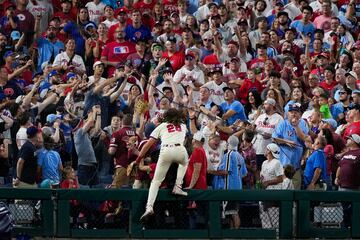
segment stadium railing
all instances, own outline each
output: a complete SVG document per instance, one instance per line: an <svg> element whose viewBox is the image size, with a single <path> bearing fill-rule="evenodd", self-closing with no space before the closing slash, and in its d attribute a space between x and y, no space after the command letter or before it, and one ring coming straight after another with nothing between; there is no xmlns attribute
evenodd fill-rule
<svg viewBox="0 0 360 240"><path fill-rule="evenodd" d="M32 236L86 238L189 238L227 238L246 239L253 238L272 239L279 238L283 239L324 237L329 238L360 238L360 192L263 191L233 191L211 190L206 191L190 190L188 197L179 197L172 195L170 190L160 190L154 208L155 214L148 224L144 225L139 222L139 217L144 213L148 190L116 189L95 189L87 190L83 189L57 190L35 189L16 189L0 188L0 198L8 203L14 216L15 224L14 235L21 233L26 233ZM239 229L232 229L223 217L223 211L224 201L235 204L230 205L239 210L241 222ZM72 200L76 200L91 210L98 209L90 218L83 219L87 212L81 210L74 215L71 210L73 206ZM112 205L122 203L112 212L108 213L99 211L108 202ZM189 227L190 216L196 223ZM195 202L195 211L190 205Z"/></svg>

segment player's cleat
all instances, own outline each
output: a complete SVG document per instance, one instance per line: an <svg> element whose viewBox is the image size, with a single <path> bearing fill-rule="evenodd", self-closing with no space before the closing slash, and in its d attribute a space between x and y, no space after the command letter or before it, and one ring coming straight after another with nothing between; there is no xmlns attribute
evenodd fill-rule
<svg viewBox="0 0 360 240"><path fill-rule="evenodd" d="M147 206L146 209L145 213L141 216L140 221L141 222L146 222L149 218L151 216L154 214L153 207L149 206Z"/></svg>
<svg viewBox="0 0 360 240"><path fill-rule="evenodd" d="M175 185L172 191L172 193L176 195L187 196L188 194L188 193L184 191L179 187L176 185Z"/></svg>

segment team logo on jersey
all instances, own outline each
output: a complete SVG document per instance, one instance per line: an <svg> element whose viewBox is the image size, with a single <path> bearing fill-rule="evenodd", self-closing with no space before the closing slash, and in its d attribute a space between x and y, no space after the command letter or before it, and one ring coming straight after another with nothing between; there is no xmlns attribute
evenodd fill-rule
<svg viewBox="0 0 360 240"><path fill-rule="evenodd" d="M18 17L20 21L24 21L26 18L24 14L18 14L17 17Z"/></svg>
<svg viewBox="0 0 360 240"><path fill-rule="evenodd" d="M288 132L288 136L291 137L294 135L294 132L290 130L288 131L286 132Z"/></svg>
<svg viewBox="0 0 360 240"><path fill-rule="evenodd" d="M115 47L114 50L114 54L122 54L127 53L129 52L129 48L126 46L118 46L120 47Z"/></svg>

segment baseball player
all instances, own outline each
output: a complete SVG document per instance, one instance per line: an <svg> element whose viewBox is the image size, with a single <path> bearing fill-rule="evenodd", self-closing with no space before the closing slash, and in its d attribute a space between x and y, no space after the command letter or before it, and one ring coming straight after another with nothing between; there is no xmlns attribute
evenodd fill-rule
<svg viewBox="0 0 360 240"><path fill-rule="evenodd" d="M142 149L136 161L140 162L150 148L154 144L159 140L161 141L161 146L160 153L155 172L154 177L151 183L145 212L140 219L140 221L146 221L154 212L153 207L158 191L159 187L164 179L170 166L174 162L179 164L177 172L177 176L176 183L173 189L172 193L178 195L187 196L187 193L182 190L182 182L187 169L188 161L188 155L186 149L183 144L184 144L187 129L185 123L185 117L181 111L174 108L171 108L165 112L163 116L163 121L151 134L149 140Z"/></svg>

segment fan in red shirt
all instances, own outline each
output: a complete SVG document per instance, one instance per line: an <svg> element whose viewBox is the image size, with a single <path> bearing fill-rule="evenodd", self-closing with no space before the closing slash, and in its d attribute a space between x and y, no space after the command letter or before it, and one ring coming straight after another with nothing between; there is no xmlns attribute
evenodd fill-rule
<svg viewBox="0 0 360 240"><path fill-rule="evenodd" d="M206 190L207 188L206 176L207 172L207 159L205 151L203 147L204 139L204 137L200 131L199 131L194 134L192 143L194 149L190 158L186 174L185 175L185 180L186 186L190 189L201 189Z"/></svg>
<svg viewBox="0 0 360 240"><path fill-rule="evenodd" d="M168 59L171 65L174 72L181 68L184 65L185 61L185 56L184 52L178 51L176 51L176 38L172 36L169 36L165 44L166 50L168 50L164 52L162 57Z"/></svg>
<svg viewBox="0 0 360 240"><path fill-rule="evenodd" d="M352 134L356 134L360 135L360 106L359 104L355 104L348 113L350 115L347 117L353 120L353 122L347 126L342 136L343 138L344 139L345 139Z"/></svg>
<svg viewBox="0 0 360 240"><path fill-rule="evenodd" d="M118 27L115 32L116 38L115 42L108 43L103 51L102 50L101 56L101 60L107 67L108 65L108 76L111 76L114 72L117 65L125 60L131 54L135 52L136 52L134 44L130 42L125 40L125 32L123 28Z"/></svg>
<svg viewBox="0 0 360 240"><path fill-rule="evenodd" d="M256 89L261 95L261 93L263 89L262 85L256 78L256 74L255 76L254 70L250 69L247 74L248 76L244 81L239 90L237 93L237 99L243 104L247 104L248 100L247 101L247 96L251 88L252 89Z"/></svg>
<svg viewBox="0 0 360 240"><path fill-rule="evenodd" d="M55 12L53 16L54 18L57 17L58 17L64 21L76 21L76 17L74 18L75 17L71 14L72 4L71 0L61 0L61 11Z"/></svg>
<svg viewBox="0 0 360 240"><path fill-rule="evenodd" d="M128 16L128 12L123 6L122 8L118 8L115 12L115 17L117 18L118 22L110 27L108 31L108 38L110 41L114 41L114 36L116 29L120 27L120 28L125 29L125 28L127 25L127 24L131 23L131 19Z"/></svg>
<svg viewBox="0 0 360 240"><path fill-rule="evenodd" d="M324 71L324 81L323 81L318 85L322 88L327 91L331 92L335 86L337 86L338 83L335 80L335 69L331 66L330 65L326 67Z"/></svg>
<svg viewBox="0 0 360 240"><path fill-rule="evenodd" d="M146 10L152 12L155 4L156 4L156 1L154 0L142 0L138 1L138 2L134 4L134 9L139 9L140 11L144 11Z"/></svg>

